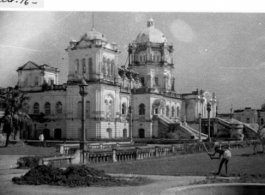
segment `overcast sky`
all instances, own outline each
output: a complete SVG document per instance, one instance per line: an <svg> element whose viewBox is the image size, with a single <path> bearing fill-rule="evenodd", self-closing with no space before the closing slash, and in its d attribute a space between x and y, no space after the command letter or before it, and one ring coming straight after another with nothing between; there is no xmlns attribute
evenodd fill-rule
<svg viewBox="0 0 265 195"><path fill-rule="evenodd" d="M106 35L108 41L117 43L121 52L119 61L121 66L125 64L127 57L127 47L146 26L147 19L153 18L155 22L155 27L164 33L169 43L174 43L174 58L176 83L175 88L178 93L185 93L200 89L215 92L219 102L219 112L229 112L232 103L235 110L246 107L260 108L261 104L265 101L265 14L259 13L192 13L162 12L157 13L147 12L95 12L95 29ZM68 69L68 58L65 50L71 40L78 39L92 28L92 12L20 12L0 11L0 68L1 72L0 87L14 86L17 82L17 74L16 69L30 60L40 65L45 63L58 68L61 72L60 83L66 82Z"/></svg>

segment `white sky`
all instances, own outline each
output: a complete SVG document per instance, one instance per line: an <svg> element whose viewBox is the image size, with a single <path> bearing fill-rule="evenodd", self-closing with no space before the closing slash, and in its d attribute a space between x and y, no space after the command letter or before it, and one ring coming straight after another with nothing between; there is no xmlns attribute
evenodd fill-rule
<svg viewBox="0 0 265 195"><path fill-rule="evenodd" d="M236 109L252 106L258 109L265 100L265 9L264 2L260 0L229 0L187 0L183 1L175 0L130 0L99 0L95 1L87 0L44 0L44 9L0 9L0 48L0 86L5 87L9 85L15 85L17 81L16 69L29 61L33 61L39 64L45 63L59 68L62 74L60 82L65 82L67 74L67 55L64 50L71 39L77 39L91 28L91 12L78 12L82 11L111 11L111 13L95 12L96 29L105 34L110 42L116 42L122 52L120 59L120 64L124 64L127 58L126 51L127 46L146 25L146 21L152 17L155 21L155 26L164 33L168 41L174 44L174 56L176 83L176 91L181 92L190 92L198 88L215 92L220 101L219 108L221 112L228 112L231 105ZM225 14L228 12L233 12L238 14Z"/></svg>

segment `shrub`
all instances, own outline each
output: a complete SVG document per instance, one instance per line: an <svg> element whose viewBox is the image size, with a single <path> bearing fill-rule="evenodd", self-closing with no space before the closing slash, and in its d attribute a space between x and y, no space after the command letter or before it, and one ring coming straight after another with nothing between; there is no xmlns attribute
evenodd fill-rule
<svg viewBox="0 0 265 195"><path fill-rule="evenodd" d="M173 139L179 139L179 135L177 133L171 132L167 134L166 137L166 138Z"/></svg>
<svg viewBox="0 0 265 195"><path fill-rule="evenodd" d="M128 180L121 178L114 177L107 175L104 171L88 167L84 165L80 166L70 166L64 170L50 166L41 165L31 169L30 171L23 176L19 177L15 177L11 180L16 184L39 185L43 184L74 187L83 186L127 186L132 185L130 186L142 185L146 184L151 183L151 180L145 179L141 177L134 178L133 180Z"/></svg>
<svg viewBox="0 0 265 195"><path fill-rule="evenodd" d="M36 156L27 156L25 157L20 157L17 162L18 168L23 169L33 168L37 166L38 166L39 162L41 158Z"/></svg>
<svg viewBox="0 0 265 195"><path fill-rule="evenodd" d="M235 140L241 140L242 139L242 135L240 134L235 134L231 137Z"/></svg>

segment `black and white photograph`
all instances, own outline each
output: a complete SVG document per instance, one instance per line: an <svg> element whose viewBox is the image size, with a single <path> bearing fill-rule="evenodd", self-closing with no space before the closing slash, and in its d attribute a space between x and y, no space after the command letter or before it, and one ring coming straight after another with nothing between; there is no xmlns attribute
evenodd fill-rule
<svg viewBox="0 0 265 195"><path fill-rule="evenodd" d="M245 194L258 195L265 194L265 10L261 1L235 1L234 3L204 0L197 2L190 0L185 3L181 0L149 1L120 1L98 2L79 0L75 2L58 0L57 4L48 0L0 0L0 195L70 195L74 194L109 195L207 195L216 194L241 195Z"/></svg>

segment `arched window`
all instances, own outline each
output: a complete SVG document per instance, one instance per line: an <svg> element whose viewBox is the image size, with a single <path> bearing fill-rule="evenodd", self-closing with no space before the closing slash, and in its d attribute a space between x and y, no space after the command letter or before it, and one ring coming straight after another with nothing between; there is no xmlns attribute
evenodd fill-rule
<svg viewBox="0 0 265 195"><path fill-rule="evenodd" d="M140 104L139 107L139 115L145 115L145 105L144 104Z"/></svg>
<svg viewBox="0 0 265 195"><path fill-rule="evenodd" d="M107 75L110 76L111 76L111 64L110 59L107 59Z"/></svg>
<svg viewBox="0 0 265 195"><path fill-rule="evenodd" d="M80 118L82 117L82 103L80 100L78 103L77 113L77 117Z"/></svg>
<svg viewBox="0 0 265 195"><path fill-rule="evenodd" d="M92 75L93 63L92 58L89 58L89 76L91 80Z"/></svg>
<svg viewBox="0 0 265 195"><path fill-rule="evenodd" d="M113 98L109 95L107 96L106 96L104 101L105 105L105 110L107 120L108 119L114 118L114 105Z"/></svg>
<svg viewBox="0 0 265 195"><path fill-rule="evenodd" d="M123 129L123 137L126 138L127 136L127 129Z"/></svg>
<svg viewBox="0 0 265 195"><path fill-rule="evenodd" d="M44 106L45 114L47 115L51 114L51 104L48 102L46 102Z"/></svg>
<svg viewBox="0 0 265 195"><path fill-rule="evenodd" d="M169 106L166 106L166 116L169 117Z"/></svg>
<svg viewBox="0 0 265 195"><path fill-rule="evenodd" d="M61 102L57 102L56 105L56 113L58 114L62 114L62 103Z"/></svg>
<svg viewBox="0 0 265 195"><path fill-rule="evenodd" d="M111 128L107 128L106 132L107 131L108 138L112 138L112 129Z"/></svg>
<svg viewBox="0 0 265 195"><path fill-rule="evenodd" d="M83 74L87 73L86 72L86 59L83 58L82 61Z"/></svg>
<svg viewBox="0 0 265 195"><path fill-rule="evenodd" d="M86 101L86 118L90 118L90 101Z"/></svg>
<svg viewBox="0 0 265 195"><path fill-rule="evenodd" d="M142 86L145 86L145 81L144 77L141 77L140 79Z"/></svg>
<svg viewBox="0 0 265 195"><path fill-rule="evenodd" d="M114 106L112 98L111 100L109 100L108 104L108 108L109 118L113 118L115 116L113 114L114 110Z"/></svg>
<svg viewBox="0 0 265 195"><path fill-rule="evenodd" d="M172 111L171 116L172 117L174 117L175 113L175 109L172 105L171 113Z"/></svg>
<svg viewBox="0 0 265 195"><path fill-rule="evenodd" d="M105 57L103 57L103 61L102 72L104 75L107 75L107 61Z"/></svg>
<svg viewBox="0 0 265 195"><path fill-rule="evenodd" d="M156 107L154 111L156 115L157 113L158 115L158 107Z"/></svg>
<svg viewBox="0 0 265 195"><path fill-rule="evenodd" d="M79 72L79 61L80 60L76 59L75 64L75 73L78 74Z"/></svg>
<svg viewBox="0 0 265 195"><path fill-rule="evenodd" d="M123 115L126 114L126 103L123 103L122 106L122 113Z"/></svg>
<svg viewBox="0 0 265 195"><path fill-rule="evenodd" d="M158 86L159 86L159 78L157 77L155 77L155 85Z"/></svg>
<svg viewBox="0 0 265 195"><path fill-rule="evenodd" d="M115 61L113 59L111 62L111 75L114 75L115 69Z"/></svg>
<svg viewBox="0 0 265 195"><path fill-rule="evenodd" d="M39 112L39 104L38 103L34 103L33 108L33 113L35 114L39 114L40 110Z"/></svg>
<svg viewBox="0 0 265 195"><path fill-rule="evenodd" d="M177 107L177 117L180 117L180 109L181 108Z"/></svg>

